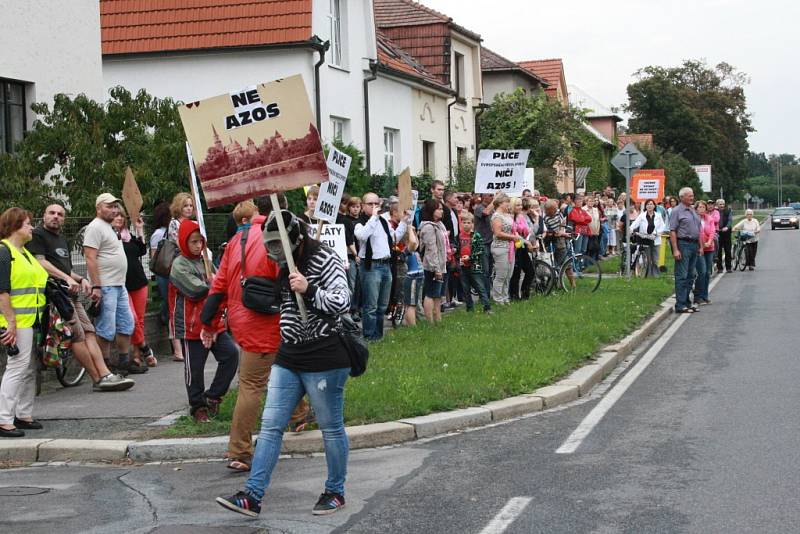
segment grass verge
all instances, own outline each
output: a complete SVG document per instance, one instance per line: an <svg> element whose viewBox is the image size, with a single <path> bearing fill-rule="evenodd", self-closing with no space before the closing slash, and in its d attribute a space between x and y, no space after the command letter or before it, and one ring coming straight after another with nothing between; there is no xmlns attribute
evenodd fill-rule
<svg viewBox="0 0 800 534"><path fill-rule="evenodd" d="M477 405L531 391L555 381L587 360L603 345L620 339L635 329L673 290L672 277L665 276L657 279L605 279L596 293L583 296L569 295L559 292L546 298L538 298L504 307L495 307L495 314L491 316L461 310L446 314L442 325L434 326L423 323L416 327L390 331L382 342L372 344L369 369L361 378L348 380L345 405L345 420L348 425L382 422ZM227 396L217 419L210 424L198 425L189 417L183 417L165 431L164 436L224 435L228 432L237 391L231 391Z"/></svg>

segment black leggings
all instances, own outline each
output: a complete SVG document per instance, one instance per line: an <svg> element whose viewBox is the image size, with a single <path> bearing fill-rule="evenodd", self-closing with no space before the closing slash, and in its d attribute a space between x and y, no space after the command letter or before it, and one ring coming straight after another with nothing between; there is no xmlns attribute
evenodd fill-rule
<svg viewBox="0 0 800 534"><path fill-rule="evenodd" d="M530 290L533 280L534 270L530 255L527 249L523 247L515 250L515 262L512 276L510 281L509 298L512 300L519 300L521 298L527 300L530 296ZM524 277L522 281L522 286L520 292L520 277L524 272Z"/></svg>

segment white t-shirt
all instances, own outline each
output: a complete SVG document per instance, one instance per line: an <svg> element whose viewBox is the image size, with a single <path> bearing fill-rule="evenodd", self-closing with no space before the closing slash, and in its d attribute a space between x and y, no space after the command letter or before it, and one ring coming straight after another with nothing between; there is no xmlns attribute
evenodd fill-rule
<svg viewBox="0 0 800 534"><path fill-rule="evenodd" d="M151 236L149 244L151 250L154 251L158 248L159 243L164 239L167 231L167 227L162 227L155 230Z"/></svg>
<svg viewBox="0 0 800 534"><path fill-rule="evenodd" d="M110 224L96 217L87 227L84 236L83 245L97 250L97 262L100 280L92 280L92 285L101 286L124 286L126 281L126 274L128 265L122 242Z"/></svg>

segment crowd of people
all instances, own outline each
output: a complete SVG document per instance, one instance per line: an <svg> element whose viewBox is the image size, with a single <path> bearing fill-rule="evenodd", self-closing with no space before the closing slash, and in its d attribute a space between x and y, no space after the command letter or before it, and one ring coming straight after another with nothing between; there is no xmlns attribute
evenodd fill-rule
<svg viewBox="0 0 800 534"><path fill-rule="evenodd" d="M714 261L730 270L731 231L740 230L748 236L748 265L753 269L759 226L750 213L736 226L724 201L695 203L691 189L684 188L678 197L626 211L624 193L616 198L612 190L549 198L527 189L518 199L504 194L461 194L446 190L443 181L432 181L429 198L417 209L403 211L398 198L381 199L376 193L343 197L337 221L345 227L347 260L311 237L318 188L309 188L304 213L291 214L282 195L276 213L268 196L238 203L231 214L224 253L211 260L190 193L180 193L154 210L152 235L147 239L142 218L130 221L119 199L106 192L96 198L96 217L85 229L82 245L88 276L75 272L62 230L67 211L58 203L46 207L40 227L32 228L33 214L17 207L0 214L0 342L7 346L8 364L0 389L0 437L19 437L43 426L33 418L36 330L44 331L47 278L63 281L75 311L66 321L74 356L86 369L96 391L122 391L135 385L128 375L143 374L159 364L143 333L149 283L140 258L148 254L155 263L168 253L168 273L155 276L163 304L158 316L168 328L174 360L185 362L185 385L191 416L200 424L214 418L238 371L239 387L229 439L227 468L251 473L242 491L216 500L228 509L256 516L280 451L283 433L316 421L323 434L329 475L313 513L327 515L343 507L348 447L343 418L344 389L351 365L342 335L344 314L361 323L365 339L375 342L383 337L386 318L401 307L405 324L413 327L421 314L431 324L440 322L444 311L463 304L467 309L492 313L492 307L532 298L533 256L546 248L559 264L565 257L568 239L574 239L574 249L598 259L618 253L625 241L624 226L629 217L634 235L653 237L651 265L657 266L662 234L668 233L675 261L676 311L690 313L709 301L708 282ZM283 220L296 270L291 271L278 226L278 216ZM265 388L268 392L257 447L252 444ZM208 388L203 373L210 353L218 366Z"/></svg>

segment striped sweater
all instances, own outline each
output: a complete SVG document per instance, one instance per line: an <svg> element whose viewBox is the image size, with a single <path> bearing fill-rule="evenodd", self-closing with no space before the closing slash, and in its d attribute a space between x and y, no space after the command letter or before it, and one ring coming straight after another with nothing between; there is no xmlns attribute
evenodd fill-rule
<svg viewBox="0 0 800 534"><path fill-rule="evenodd" d="M308 281L309 286L304 298L308 314L308 321L303 324L295 297L289 288L286 271L282 271L282 296L280 328L282 342L291 345L306 343L333 335L341 330L340 315L348 312L350 304L350 295L346 276L342 261L332 249L324 245L319 245L319 248L308 257L302 260L298 268Z"/></svg>

